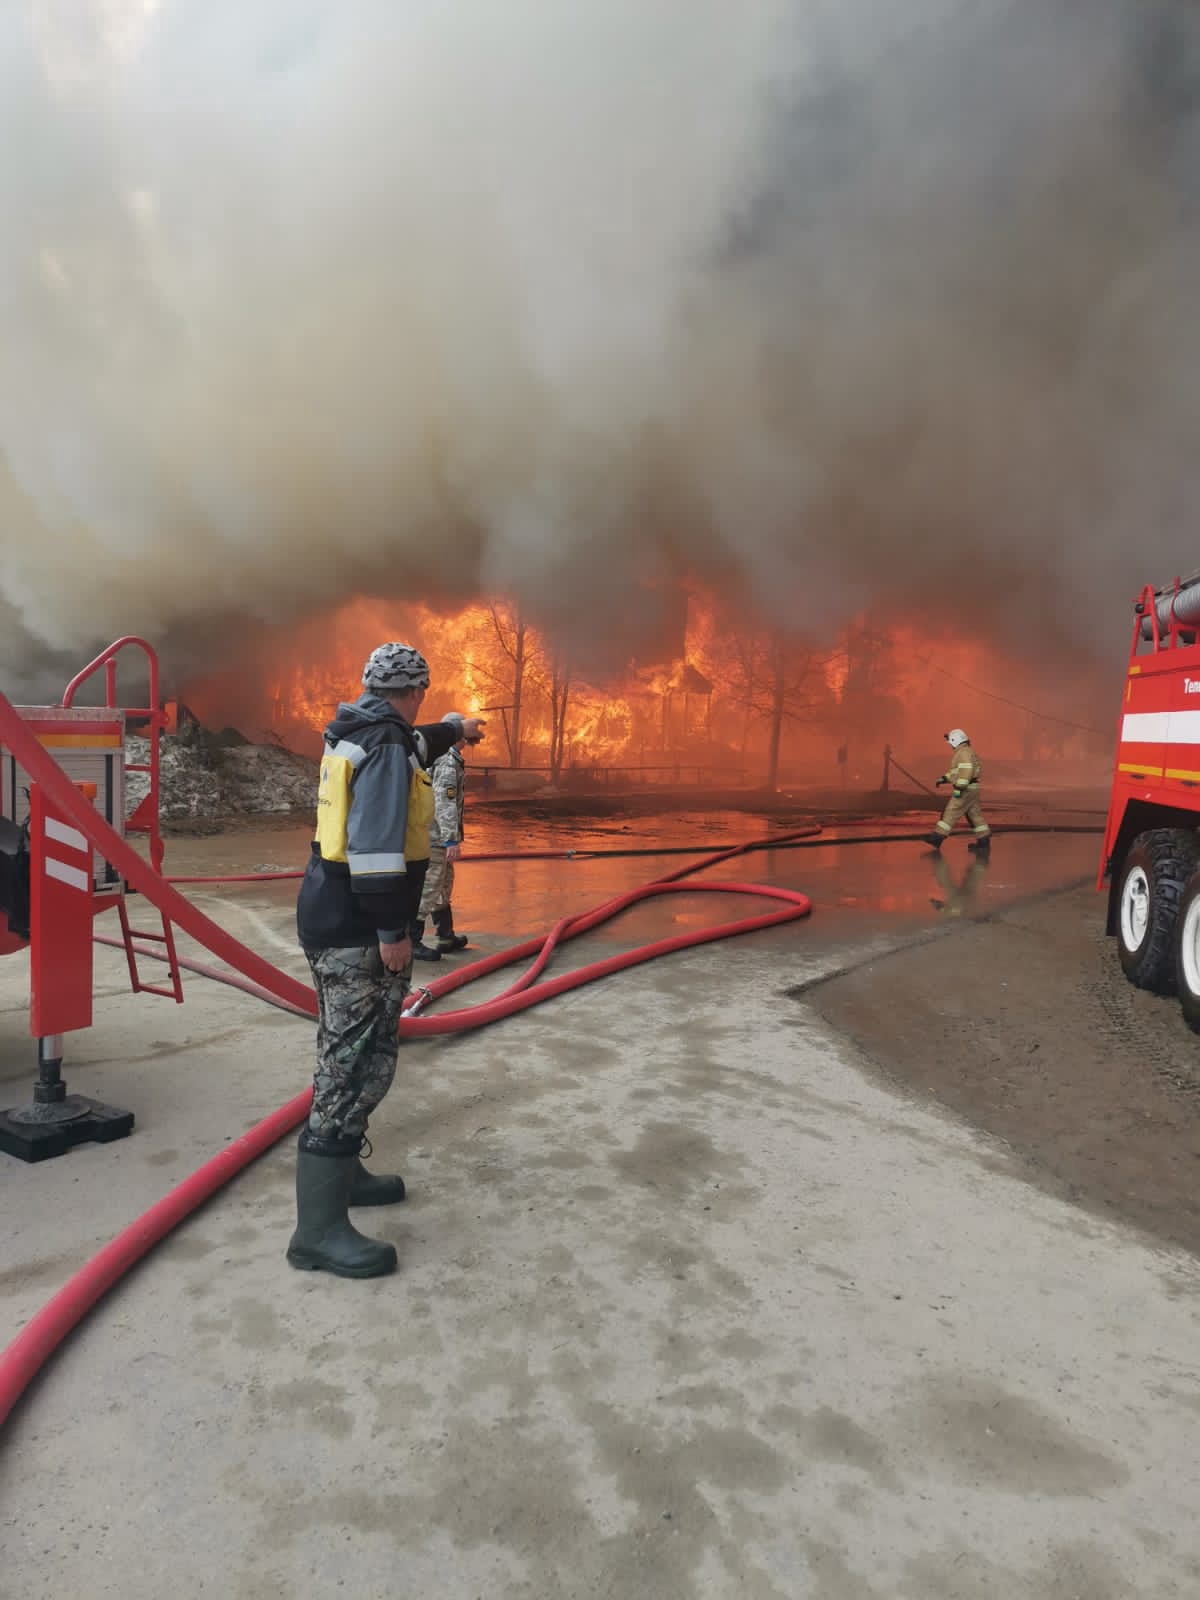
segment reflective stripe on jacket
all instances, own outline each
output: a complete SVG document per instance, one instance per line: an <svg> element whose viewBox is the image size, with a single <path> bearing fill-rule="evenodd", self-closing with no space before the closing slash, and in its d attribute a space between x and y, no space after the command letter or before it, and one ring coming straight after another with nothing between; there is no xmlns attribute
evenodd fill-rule
<svg viewBox="0 0 1200 1600"><path fill-rule="evenodd" d="M978 757L969 743L963 743L954 754L950 766L944 776L957 789L964 789L980 780L982 768Z"/></svg>
<svg viewBox="0 0 1200 1600"><path fill-rule="evenodd" d="M359 946L400 937L414 917L429 852L429 830L433 815L432 786L423 766L443 754L462 734L456 723L442 722L414 728L381 696L365 692L357 701L340 705L325 734L314 845L297 904L297 932L305 949Z"/></svg>

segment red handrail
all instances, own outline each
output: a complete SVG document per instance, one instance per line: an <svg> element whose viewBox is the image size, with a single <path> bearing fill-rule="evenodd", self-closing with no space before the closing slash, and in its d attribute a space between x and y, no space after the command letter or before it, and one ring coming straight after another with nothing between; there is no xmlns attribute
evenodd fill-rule
<svg viewBox="0 0 1200 1600"><path fill-rule="evenodd" d="M159 825L160 797L160 737L168 720L160 705L159 688L159 665L156 652L146 640L137 636L122 636L76 674L64 691L61 702L62 708L70 708L79 687L103 667L105 674L106 708L123 709L131 716L149 718L149 764L126 762L126 770L149 772L149 822L144 826L127 824L127 831L145 831L149 836L150 860L156 871L161 872L164 848ZM147 658L150 706L121 708L117 699L116 677L118 652L130 646L141 649Z"/></svg>
<svg viewBox="0 0 1200 1600"><path fill-rule="evenodd" d="M1157 599L1155 591L1151 585L1145 585L1134 607L1135 618L1130 657L1131 661L1138 656L1144 622L1147 616L1151 619L1153 652L1157 654L1160 648L1160 636L1157 612Z"/></svg>

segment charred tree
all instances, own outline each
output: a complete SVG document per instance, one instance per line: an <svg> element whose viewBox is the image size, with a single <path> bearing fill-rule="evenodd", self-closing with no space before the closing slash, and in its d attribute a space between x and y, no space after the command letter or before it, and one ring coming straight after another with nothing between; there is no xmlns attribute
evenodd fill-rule
<svg viewBox="0 0 1200 1600"><path fill-rule="evenodd" d="M782 730L787 700L786 651L782 635L777 631L772 639L770 647L770 686L768 752L766 787L772 790L777 789Z"/></svg>
<svg viewBox="0 0 1200 1600"><path fill-rule="evenodd" d="M571 680L571 664L568 656L555 651L551 661L550 680L551 722L550 763L551 780L558 783L565 762L566 742L566 722Z"/></svg>
<svg viewBox="0 0 1200 1600"><path fill-rule="evenodd" d="M510 662L512 670L510 693L511 720L506 722L510 766L520 768L522 748L522 715L528 654L527 624L521 612L493 604L488 608L496 640L500 649Z"/></svg>
<svg viewBox="0 0 1200 1600"><path fill-rule="evenodd" d="M778 627L768 635L734 632L727 642L726 653L732 667L725 687L734 703L744 708L741 740L744 753L749 725L766 725L766 766L763 783L772 790L778 786L785 745L785 726L819 727L828 721L834 703L826 672L828 657L814 650L807 641Z"/></svg>

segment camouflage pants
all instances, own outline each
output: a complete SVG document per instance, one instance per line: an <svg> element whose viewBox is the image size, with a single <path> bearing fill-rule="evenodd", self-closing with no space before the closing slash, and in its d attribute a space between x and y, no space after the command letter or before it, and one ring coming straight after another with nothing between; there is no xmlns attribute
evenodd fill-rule
<svg viewBox="0 0 1200 1600"><path fill-rule="evenodd" d="M453 891L455 870L453 862L447 859L445 846L432 847L418 914L421 920L450 906Z"/></svg>
<svg viewBox="0 0 1200 1600"><path fill-rule="evenodd" d="M385 1096L394 1078L398 1053L397 1027L403 1004L411 986L411 964L400 974L385 969L377 944L362 948L338 948L306 952L318 995L317 1067L308 1126L312 1133L325 1138L364 1134L370 1114Z"/></svg>
<svg viewBox="0 0 1200 1600"><path fill-rule="evenodd" d="M981 838L990 834L990 828L984 816L979 801L979 790L977 785L968 788L962 796L952 794L937 825L937 831L948 836L958 821L965 816L975 835Z"/></svg>

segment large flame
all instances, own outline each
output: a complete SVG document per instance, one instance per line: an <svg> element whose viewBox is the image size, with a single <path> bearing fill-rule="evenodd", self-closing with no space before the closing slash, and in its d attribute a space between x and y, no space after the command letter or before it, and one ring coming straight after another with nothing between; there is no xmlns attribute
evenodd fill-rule
<svg viewBox="0 0 1200 1600"><path fill-rule="evenodd" d="M935 777L946 727L963 724L988 756L1013 761L1102 759L1107 745L1104 715L1097 719L1088 681L1047 680L1036 658L1013 662L982 641L962 637L936 624L878 624L863 616L835 628L824 644L792 635L747 616L715 592L690 588L685 631L655 662L632 662L605 681L586 681L572 666L569 653L503 602L481 602L447 613L361 598L285 636L258 673L231 670L186 687L188 707L210 727L232 722L251 738L276 738L298 749L312 748L337 703L359 693L362 662L379 641L398 637L416 643L429 659L433 684L423 714L432 720L450 710L485 716L490 728L479 761L560 775L589 768L636 768L647 777L696 778L722 770L734 781L777 781L791 774L875 786L881 781L883 750L921 764L925 782Z"/></svg>

